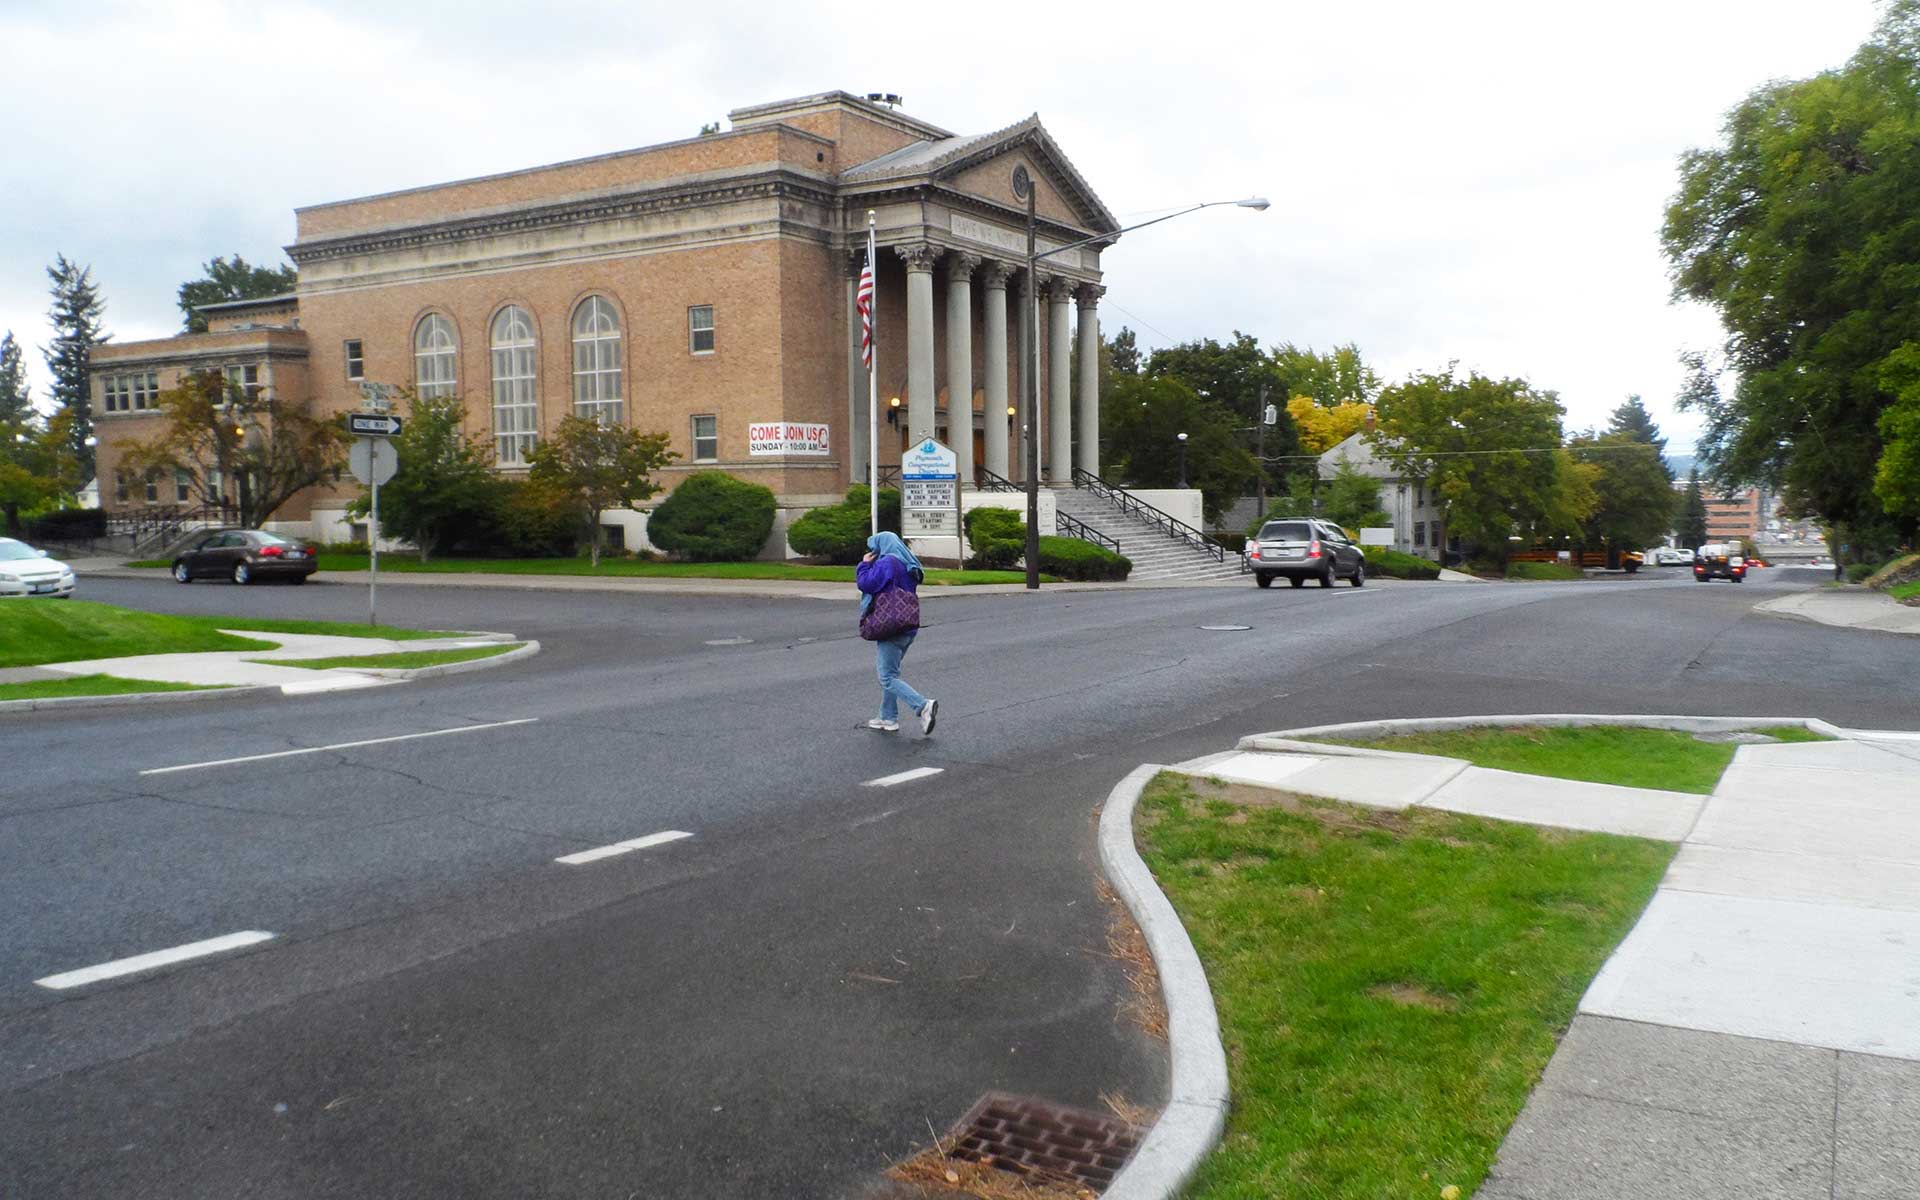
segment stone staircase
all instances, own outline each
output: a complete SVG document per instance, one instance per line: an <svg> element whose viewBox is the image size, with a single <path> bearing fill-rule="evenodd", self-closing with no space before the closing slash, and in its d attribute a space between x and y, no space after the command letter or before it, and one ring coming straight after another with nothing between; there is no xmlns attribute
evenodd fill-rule
<svg viewBox="0 0 1920 1200"><path fill-rule="evenodd" d="M1134 563L1129 580L1142 581L1235 579L1241 577L1239 556L1229 550L1223 563L1145 518L1123 511L1118 505L1082 488L1057 488L1052 490L1057 510L1118 541L1121 553Z"/></svg>

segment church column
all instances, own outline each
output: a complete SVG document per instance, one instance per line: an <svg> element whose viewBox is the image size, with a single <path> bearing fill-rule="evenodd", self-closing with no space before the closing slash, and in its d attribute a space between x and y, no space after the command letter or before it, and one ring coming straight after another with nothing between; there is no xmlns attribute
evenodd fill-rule
<svg viewBox="0 0 1920 1200"><path fill-rule="evenodd" d="M1083 471L1097 476L1100 472L1099 369L1100 345L1097 305L1106 288L1093 284L1085 284L1076 289L1079 312L1079 360L1081 371L1078 399L1077 426L1079 442L1076 464Z"/></svg>
<svg viewBox="0 0 1920 1200"><path fill-rule="evenodd" d="M1001 262L988 262L983 270L985 402L984 427L985 468L1009 480L1015 477L1008 461L1008 419L1006 414L1009 392L1007 325L1007 283L1014 268Z"/></svg>
<svg viewBox="0 0 1920 1200"><path fill-rule="evenodd" d="M1071 315L1069 311L1072 284L1064 278L1056 278L1047 291L1049 336L1048 343L1048 437L1045 445L1048 482L1053 486L1069 486L1072 480L1071 425Z"/></svg>
<svg viewBox="0 0 1920 1200"><path fill-rule="evenodd" d="M935 431L935 337L933 311L933 269L938 250L927 242L895 246L896 251L905 263L907 273L908 408L908 444L932 437Z"/></svg>
<svg viewBox="0 0 1920 1200"><path fill-rule="evenodd" d="M870 386L862 355L862 332L856 297L858 282L864 263L864 254L854 254L847 257L846 308L848 327L848 416L842 441L852 483L868 479Z"/></svg>
<svg viewBox="0 0 1920 1200"><path fill-rule="evenodd" d="M948 394L948 441L955 453L958 478L962 487L974 484L971 315L971 279L982 260L980 256L959 252L947 254L948 280L946 344Z"/></svg>

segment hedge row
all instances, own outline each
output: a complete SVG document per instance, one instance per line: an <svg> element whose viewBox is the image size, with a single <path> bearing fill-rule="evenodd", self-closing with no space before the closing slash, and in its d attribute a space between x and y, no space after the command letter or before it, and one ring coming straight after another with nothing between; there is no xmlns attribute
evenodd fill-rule
<svg viewBox="0 0 1920 1200"><path fill-rule="evenodd" d="M977 569L1009 569L1024 560L1026 531L1021 515L1015 510L984 506L966 514L966 529L973 554L967 564ZM1044 535L1039 540L1038 570L1060 578L1084 581L1124 580L1131 571L1132 561L1105 548L1076 538Z"/></svg>
<svg viewBox="0 0 1920 1200"><path fill-rule="evenodd" d="M870 530L870 509L871 491L867 485L856 484L849 488L842 504L810 510L792 523L787 532L787 541L799 555L826 559L831 563L845 565L859 562L865 553ZM882 488L879 497L879 528L897 533L901 530L901 499L897 489Z"/></svg>
<svg viewBox="0 0 1920 1200"><path fill-rule="evenodd" d="M1430 580L1439 578L1440 565L1423 557L1400 552L1384 547L1365 547L1366 562L1369 572L1382 577L1415 580Z"/></svg>

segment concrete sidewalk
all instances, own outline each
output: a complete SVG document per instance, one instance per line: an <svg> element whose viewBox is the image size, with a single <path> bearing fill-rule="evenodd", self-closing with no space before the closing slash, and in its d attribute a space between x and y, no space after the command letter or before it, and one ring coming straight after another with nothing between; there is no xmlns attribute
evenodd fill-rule
<svg viewBox="0 0 1920 1200"><path fill-rule="evenodd" d="M1843 741L1742 746L1711 797L1584 784L1478 769L1450 759L1313 746L1276 737L1246 739L1243 750L1186 763L1175 769L1383 807L1427 805L1511 820L1662 838L1682 845L1652 903L1585 993L1574 1023L1508 1137L1480 1196L1485 1200L1749 1200L1756 1197L1886 1200L1920 1198L1920 735L1848 731Z"/></svg>
<svg viewBox="0 0 1920 1200"><path fill-rule="evenodd" d="M1920 635L1920 608L1901 604L1884 593L1862 588L1824 588L1819 590L1798 592L1768 600L1755 606L1755 611L1811 621L1827 625Z"/></svg>
<svg viewBox="0 0 1920 1200"><path fill-rule="evenodd" d="M32 670L48 673L38 677L108 674L119 678L209 686L273 686L290 695L383 686L400 680L377 671L341 667L320 669L275 665L280 662L502 645L503 639L485 636L405 640L233 630L222 630L234 636L275 643L276 647L240 651L180 653L119 657L48 664Z"/></svg>

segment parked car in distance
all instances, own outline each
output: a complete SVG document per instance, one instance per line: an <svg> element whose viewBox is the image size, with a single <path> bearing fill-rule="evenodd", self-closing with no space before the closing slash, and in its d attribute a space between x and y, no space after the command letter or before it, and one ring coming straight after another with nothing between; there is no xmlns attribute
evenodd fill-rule
<svg viewBox="0 0 1920 1200"><path fill-rule="evenodd" d="M1365 555L1361 548L1348 540L1343 530L1330 522L1309 518L1290 518L1267 521L1246 548L1247 561L1258 587L1269 588L1276 577L1285 577L1292 587L1301 587L1308 578L1317 578L1323 587L1332 587L1338 577L1349 578L1354 587L1363 587L1366 581Z"/></svg>
<svg viewBox="0 0 1920 1200"><path fill-rule="evenodd" d="M1655 566L1690 565L1694 559L1690 551L1676 547L1667 547L1663 546L1646 551L1646 561Z"/></svg>
<svg viewBox="0 0 1920 1200"><path fill-rule="evenodd" d="M238 584L249 584L257 580L283 578L300 585L317 570L317 552L307 543L258 530L223 530L213 532L176 557L172 565L173 578L184 584L196 578L227 578Z"/></svg>
<svg viewBox="0 0 1920 1200"><path fill-rule="evenodd" d="M55 598L69 598L74 594L76 580L73 570L66 563L50 558L46 552L14 539L0 537L0 597L48 596Z"/></svg>
<svg viewBox="0 0 1920 1200"><path fill-rule="evenodd" d="M1746 565L1741 547L1736 544L1717 543L1704 545L1696 552L1693 563L1694 578L1700 582L1707 582L1715 578L1725 578L1737 583L1745 581Z"/></svg>

